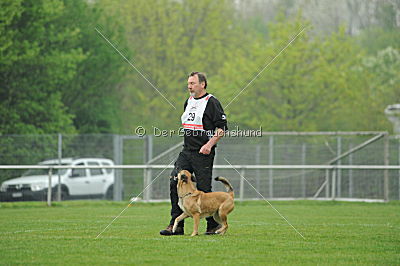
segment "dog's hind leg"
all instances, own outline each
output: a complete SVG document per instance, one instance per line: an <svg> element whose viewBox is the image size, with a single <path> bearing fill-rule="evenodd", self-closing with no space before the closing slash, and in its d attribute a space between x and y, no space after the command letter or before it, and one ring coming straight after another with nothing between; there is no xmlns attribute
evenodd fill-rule
<svg viewBox="0 0 400 266"><path fill-rule="evenodd" d="M213 217L214 219L217 223L222 225L222 223L221 219L219 215L219 211L218 211L214 213Z"/></svg>
<svg viewBox="0 0 400 266"><path fill-rule="evenodd" d="M175 219L174 224L172 231L174 234L176 230L179 222L183 220L188 217L190 216L185 213L183 213Z"/></svg>
<svg viewBox="0 0 400 266"><path fill-rule="evenodd" d="M227 216L228 215L224 214L221 213L220 215L221 223L219 223L223 226L215 232L215 233L223 235L226 231L228 229Z"/></svg>
<svg viewBox="0 0 400 266"><path fill-rule="evenodd" d="M220 207L218 211L221 222L219 223L223 226L215 232L218 234L223 234L227 231L228 227L227 218L228 214L233 210L234 206L233 201L225 201Z"/></svg>

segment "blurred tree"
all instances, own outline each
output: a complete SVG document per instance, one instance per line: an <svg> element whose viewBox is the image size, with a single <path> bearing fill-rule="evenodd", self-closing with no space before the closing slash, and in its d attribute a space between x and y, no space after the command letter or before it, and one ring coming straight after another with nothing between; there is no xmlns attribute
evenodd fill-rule
<svg viewBox="0 0 400 266"><path fill-rule="evenodd" d="M120 41L120 46L124 46L124 37L122 27L118 25L118 20L112 20L99 9L97 5L79 0L63 1L41 0L35 1L29 0L1 1L0 42L1 59L0 64L0 132L4 134L26 134L63 132L72 133L77 131L83 133L114 132L119 130L118 100L116 91L127 66L94 30L97 23L105 24L102 29Z"/></svg>
<svg viewBox="0 0 400 266"><path fill-rule="evenodd" d="M333 17L328 20L325 15L332 11L319 2L289 0L277 3L272 0L249 1L175 0L124 1L102 0L95 1L68 0L5 0L0 2L0 57L0 133L100 133L130 133L138 125L174 130L181 125L179 120L187 94L186 75L193 70L207 72L209 79L208 91L217 96L225 106L233 100L226 110L230 122L245 127L256 127L263 125L264 130L365 130L386 128L387 124L383 117L383 107L398 96L398 57L400 38L398 29L399 1L383 1L371 4L358 0L349 0L328 5L335 7ZM324 18L332 27L320 34L311 26L263 72L238 98L233 99L261 70L310 21L292 13L302 7L311 7L307 14L318 13L318 20ZM99 29L159 91L155 89L134 69L96 32L95 28ZM267 11L270 19L278 9L284 10L276 20L267 22L261 15ZM356 14L349 27L344 26L337 30L344 17L351 18ZM374 28L367 28L373 21L377 21ZM364 14L372 11L371 16L365 19ZM359 38L352 37L365 29ZM320 22L319 30L325 30ZM366 56L363 47L368 51Z"/></svg>
<svg viewBox="0 0 400 266"><path fill-rule="evenodd" d="M264 44L256 42L249 57L242 53L226 62L221 77L226 78L218 82L229 86L223 97L225 103L229 105L226 109L231 122L235 122L243 127L250 128L257 128L261 125L264 130L303 130L307 131L318 130L334 130L343 129L340 117L335 117L339 110L345 107L341 97L349 90L355 89L350 84L351 76L349 69L360 59L358 46L345 34L344 29L323 39L315 37L311 37L308 30L304 32L270 65L235 99L236 95L264 68L295 35L310 23L298 17L294 19L286 20L282 14L276 22L268 24L270 40Z"/></svg>
<svg viewBox="0 0 400 266"><path fill-rule="evenodd" d="M136 126L143 125L149 128L153 126L160 128L177 129L180 125L179 118L183 109L183 104L188 96L187 89L187 74L192 71L202 71L207 73L209 78L209 92L218 95L218 89L214 86L213 82L227 58L235 57L237 48L245 46L247 38L235 22L235 9L232 1L214 1L210 0L200 1L191 0L177 1L164 0L158 1L133 1L125 2L116 8L120 8L124 18L130 47L135 54L131 61L146 77L171 103L170 104L132 68L130 75L124 86L122 106L125 131L131 133Z"/></svg>
<svg viewBox="0 0 400 266"><path fill-rule="evenodd" d="M378 52L373 56L368 56L364 57L360 65L353 69L352 73L359 78L352 81L355 91L348 97L353 103L351 108L344 109L342 115L345 117L353 117L353 122L351 126L359 130L385 130L392 131L391 123L387 120L384 114L384 110L388 104L400 103L400 54L398 50L389 47ZM352 122L349 119L348 123Z"/></svg>
<svg viewBox="0 0 400 266"><path fill-rule="evenodd" d="M96 28L109 39L114 41L128 57L130 53L127 49L127 45L125 41L124 29L119 14L115 12L108 12L108 7L100 1L93 2L78 0L64 0L65 10L64 16L56 23L74 28L78 30L78 38L75 46L80 48L85 57L77 65L76 70L76 74L67 85L62 88L62 97L63 103L67 106L69 111L74 117L73 119L74 125L80 133L117 133L120 131L121 121L120 103L121 99L119 91L124 77L129 66L97 32Z"/></svg>
<svg viewBox="0 0 400 266"><path fill-rule="evenodd" d="M374 55L378 52L390 46L391 47L396 49L400 49L400 1L382 1L378 3L376 10L375 19L375 23L364 29L358 37L362 46L366 49L369 54Z"/></svg>
<svg viewBox="0 0 400 266"><path fill-rule="evenodd" d="M62 103L61 88L72 79L76 72L77 63L82 61L85 57L81 49L75 46L78 31L71 27L61 27L53 22L63 16L65 6L59 1L41 0L37 1L21 0L1 1L0 10L1 14L0 29L1 42L0 51L1 55L0 70L0 134L16 133L23 134L30 134L52 132L74 132L72 121L73 117Z"/></svg>

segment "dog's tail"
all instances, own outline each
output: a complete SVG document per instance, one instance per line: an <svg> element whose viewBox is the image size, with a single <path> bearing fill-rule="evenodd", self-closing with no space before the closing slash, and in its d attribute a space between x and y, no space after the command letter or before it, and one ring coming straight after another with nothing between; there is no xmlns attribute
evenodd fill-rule
<svg viewBox="0 0 400 266"><path fill-rule="evenodd" d="M227 189L227 193L229 193L233 198L234 196L234 191L232 186L228 180L226 178L222 177L216 177L215 180L218 181L222 182L226 188Z"/></svg>

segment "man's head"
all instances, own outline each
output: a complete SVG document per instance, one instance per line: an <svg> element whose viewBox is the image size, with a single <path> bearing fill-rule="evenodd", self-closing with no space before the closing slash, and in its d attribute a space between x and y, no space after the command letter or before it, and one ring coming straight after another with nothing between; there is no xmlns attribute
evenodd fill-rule
<svg viewBox="0 0 400 266"><path fill-rule="evenodd" d="M188 77L188 89L190 93L190 95L196 98L203 96L206 92L207 82L206 76L204 73L198 72L191 72Z"/></svg>

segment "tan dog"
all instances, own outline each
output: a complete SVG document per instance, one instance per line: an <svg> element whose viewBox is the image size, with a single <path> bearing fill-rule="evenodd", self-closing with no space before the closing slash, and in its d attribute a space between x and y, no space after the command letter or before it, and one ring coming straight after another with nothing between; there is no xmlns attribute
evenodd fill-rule
<svg viewBox="0 0 400 266"><path fill-rule="evenodd" d="M175 232L179 222L188 217L192 217L194 220L194 229L191 235L192 236L198 235L199 222L201 218L213 216L215 221L223 226L215 232L219 234L224 234L228 228L227 220L227 216L234 208L234 193L231 185L226 178L220 177L216 177L215 180L223 183L227 189L227 192L213 192L205 193L196 189L192 179L190 172L186 170L181 170L178 175L178 179L177 190L179 198L179 205L183 212L180 216L175 219L173 230Z"/></svg>

